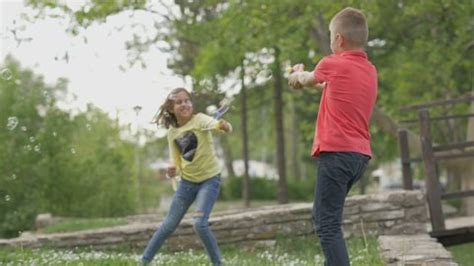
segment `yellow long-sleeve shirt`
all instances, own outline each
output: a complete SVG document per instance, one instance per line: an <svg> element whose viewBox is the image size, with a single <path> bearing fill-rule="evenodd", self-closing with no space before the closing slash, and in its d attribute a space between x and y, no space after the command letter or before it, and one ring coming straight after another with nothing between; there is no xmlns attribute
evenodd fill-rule
<svg viewBox="0 0 474 266"><path fill-rule="evenodd" d="M168 141L171 161L176 165L178 172L182 178L192 182L201 182L213 177L221 172L218 160L215 153L214 144L211 131L221 131L218 127L218 121L211 117L201 113L194 115L186 124L178 128L170 127L167 137Z"/></svg>

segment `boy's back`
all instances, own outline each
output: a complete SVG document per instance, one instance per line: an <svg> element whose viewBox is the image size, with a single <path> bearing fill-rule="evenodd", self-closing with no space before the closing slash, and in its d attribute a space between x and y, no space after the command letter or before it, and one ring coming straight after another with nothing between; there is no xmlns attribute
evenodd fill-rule
<svg viewBox="0 0 474 266"><path fill-rule="evenodd" d="M340 152L358 152L370 156L372 155L370 145L369 122L377 95L377 72L374 66L369 61L365 52L361 51L347 51L342 53L326 57L315 67L314 74L316 79L327 83L323 90L312 152L312 156L318 156L321 151Z"/></svg>

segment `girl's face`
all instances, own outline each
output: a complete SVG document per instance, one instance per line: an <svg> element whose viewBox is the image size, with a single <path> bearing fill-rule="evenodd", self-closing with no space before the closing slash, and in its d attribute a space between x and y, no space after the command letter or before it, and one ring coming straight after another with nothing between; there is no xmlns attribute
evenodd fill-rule
<svg viewBox="0 0 474 266"><path fill-rule="evenodd" d="M193 106L191 100L186 92L182 91L181 91L174 95L173 100L174 103L172 111L178 121L178 123L182 122L186 122L192 117L193 111Z"/></svg>

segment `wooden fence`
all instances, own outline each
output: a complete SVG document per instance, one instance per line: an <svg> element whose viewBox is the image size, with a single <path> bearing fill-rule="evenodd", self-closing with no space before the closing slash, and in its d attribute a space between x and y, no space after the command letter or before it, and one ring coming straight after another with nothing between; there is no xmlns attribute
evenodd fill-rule
<svg viewBox="0 0 474 266"><path fill-rule="evenodd" d="M418 111L418 119L405 120L400 122L408 124L413 123L419 123L421 147L421 158L411 158L408 142L408 132L406 128L399 129L399 144L401 159L403 179L403 187L408 190L413 190L413 178L411 168L412 163L417 163L422 162L424 167L425 183L429 210L431 219L432 231L436 234L437 232L441 233L446 230L444 216L442 210L441 200L461 198L470 196L474 196L474 190L450 192L443 192L439 181L438 168L438 162L442 160L447 160L468 157L474 157L474 151L465 148L474 147L474 141L469 141L450 143L442 145L434 144L432 140L431 127L433 121L438 121L454 119L458 119L474 117L474 114L463 114L451 115L447 114L440 116L430 116L429 108L442 106L459 104L467 102L470 103L474 101L474 94L469 94L461 98L436 101L424 104L405 107L401 108L402 112L413 111Z"/></svg>

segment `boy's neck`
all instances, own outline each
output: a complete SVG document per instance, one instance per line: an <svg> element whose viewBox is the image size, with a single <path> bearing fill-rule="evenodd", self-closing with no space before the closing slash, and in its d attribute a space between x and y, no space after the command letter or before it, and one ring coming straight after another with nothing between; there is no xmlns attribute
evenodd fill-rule
<svg viewBox="0 0 474 266"><path fill-rule="evenodd" d="M341 50L336 54L340 54L346 52L365 52L364 48L341 48Z"/></svg>

